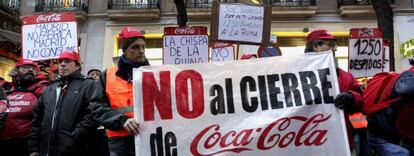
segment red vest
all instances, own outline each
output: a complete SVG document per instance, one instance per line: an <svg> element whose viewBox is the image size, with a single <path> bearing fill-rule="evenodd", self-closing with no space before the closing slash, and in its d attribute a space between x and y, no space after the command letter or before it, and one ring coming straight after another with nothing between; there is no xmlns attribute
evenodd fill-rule
<svg viewBox="0 0 414 156"><path fill-rule="evenodd" d="M9 101L6 109L7 115L3 131L1 135L1 139L6 139L25 138L29 136L31 132L32 123L33 115L32 111L37 101L37 97L31 92L14 92L6 97Z"/></svg>
<svg viewBox="0 0 414 156"><path fill-rule="evenodd" d="M116 67L112 67L107 70L106 79L106 94L108 98L111 108L118 110L128 117L133 119L133 84L129 82L124 80L121 78L116 76L116 71L119 69ZM108 137L120 137L132 135L134 134L129 133L125 130L120 130L116 131L112 130L108 130Z"/></svg>
<svg viewBox="0 0 414 156"><path fill-rule="evenodd" d="M360 112L356 112L358 113L350 114L349 117L350 121L352 125L355 128L353 129L367 128L368 122L366 119L365 115L364 115Z"/></svg>

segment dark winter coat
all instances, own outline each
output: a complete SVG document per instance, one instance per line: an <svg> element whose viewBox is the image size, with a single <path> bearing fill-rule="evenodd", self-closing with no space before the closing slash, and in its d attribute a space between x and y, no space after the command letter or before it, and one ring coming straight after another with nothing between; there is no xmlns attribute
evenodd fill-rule
<svg viewBox="0 0 414 156"><path fill-rule="evenodd" d="M86 141L88 134L93 132L98 128L99 124L93 120L92 115L88 108L90 98L95 87L95 81L80 74L79 69L66 77L60 79L46 89L43 93L33 111L34 120L33 118L32 133L29 142L29 152L40 152L41 156L47 155L52 156L67 156L71 155L75 156L84 155L86 145ZM61 88L60 94L57 98L57 88Z"/></svg>

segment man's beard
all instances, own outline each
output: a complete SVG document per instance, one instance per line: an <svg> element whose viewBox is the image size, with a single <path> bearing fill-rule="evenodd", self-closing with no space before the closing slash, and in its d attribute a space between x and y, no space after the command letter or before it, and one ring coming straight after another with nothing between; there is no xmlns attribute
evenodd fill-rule
<svg viewBox="0 0 414 156"><path fill-rule="evenodd" d="M21 85L26 86L34 84L36 81L35 77L33 73L28 73L26 74L22 76L21 76L19 81Z"/></svg>

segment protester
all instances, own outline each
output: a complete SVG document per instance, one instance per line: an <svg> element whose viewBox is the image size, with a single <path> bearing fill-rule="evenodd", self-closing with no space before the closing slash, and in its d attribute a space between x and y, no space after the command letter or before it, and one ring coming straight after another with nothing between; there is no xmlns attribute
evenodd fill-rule
<svg viewBox="0 0 414 156"><path fill-rule="evenodd" d="M31 153L31 156L35 156L39 155L44 156L79 156L86 155L86 142L88 135L94 132L98 126L97 122L94 121L88 108L90 98L94 89L95 85L94 81L81 74L80 63L80 58L78 54L74 52L64 52L59 55L59 76L58 80L44 91L33 111L34 118L32 132L29 143L29 149Z"/></svg>
<svg viewBox="0 0 414 156"><path fill-rule="evenodd" d="M49 79L50 81L54 81L58 79L59 75L59 68L54 67L50 67Z"/></svg>
<svg viewBox="0 0 414 156"><path fill-rule="evenodd" d="M14 86L7 97L7 102L5 106L6 110L3 115L4 115L3 120L4 124L0 138L0 146L2 154L6 155L21 156L25 156L29 155L27 145L31 130L32 126L32 121L33 117L32 110L43 91L47 86L44 84L37 83L35 76L37 75L38 69L37 64L32 61L28 60L22 60L17 63L15 67L17 72L15 81L14 82Z"/></svg>
<svg viewBox="0 0 414 156"><path fill-rule="evenodd" d="M242 60L249 59L253 59L257 58L257 55L255 54L243 54L241 58L239 59Z"/></svg>
<svg viewBox="0 0 414 156"><path fill-rule="evenodd" d="M368 117L369 124L368 122L369 143L379 156L387 156L391 155L406 156L414 155L414 98L414 67L411 68L403 72L397 78L393 86L390 96L390 99L397 99L384 108L381 109L372 113ZM410 64L414 66L414 59L410 58ZM363 94L373 94L368 92L367 92Z"/></svg>
<svg viewBox="0 0 414 156"><path fill-rule="evenodd" d="M351 73L345 71L337 67L336 69L337 73L339 86L340 90L340 94L338 94L334 100L335 106L339 108L344 110L346 122L348 136L348 140L352 151L354 148L354 142L352 138L352 132L353 128L349 119L349 114L352 114L361 110L363 105L362 90L359 84L354 78ZM312 52L321 52L330 51L335 52L337 47L336 44L336 40L334 36L330 34L327 30L313 30L307 37L307 41L305 51L305 53Z"/></svg>
<svg viewBox="0 0 414 156"><path fill-rule="evenodd" d="M36 81L41 84L48 85L50 85L50 83L47 79L45 75L39 73L36 77Z"/></svg>
<svg viewBox="0 0 414 156"><path fill-rule="evenodd" d="M6 118L6 112L8 103L7 99L6 92L2 86L0 86L0 135L2 132L5 124Z"/></svg>
<svg viewBox="0 0 414 156"><path fill-rule="evenodd" d="M109 145L110 155L135 156L134 134L138 134L138 123L133 118L133 99L132 72L133 68L138 68L142 66L148 66L149 63L145 56L145 38L139 30L131 27L124 27L119 35L122 45L123 54L120 58L116 66L110 68L104 71L101 76L100 81L96 89L92 98L91 104L94 116L94 118L100 122L108 131Z"/></svg>
<svg viewBox="0 0 414 156"><path fill-rule="evenodd" d="M88 76L92 78L96 81L98 81L100 76L101 76L101 71L97 69L92 69L88 71L87 74Z"/></svg>

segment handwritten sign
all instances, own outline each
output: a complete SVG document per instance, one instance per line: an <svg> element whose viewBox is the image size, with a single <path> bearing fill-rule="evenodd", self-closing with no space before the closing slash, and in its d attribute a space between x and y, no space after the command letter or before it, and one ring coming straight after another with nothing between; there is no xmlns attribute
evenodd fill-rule
<svg viewBox="0 0 414 156"><path fill-rule="evenodd" d="M136 156L162 155L177 156L227 155L260 156L264 155L301 156L350 156L343 111L334 106L334 97L339 93L339 89L333 57L331 53L306 54L239 61L232 61L203 64L172 66L148 66L139 69L135 68L133 73L134 97L134 117L140 124L140 134L135 136Z"/></svg>
<svg viewBox="0 0 414 156"><path fill-rule="evenodd" d="M238 40L247 42L260 43L262 42L262 38L264 19L264 8L260 6L235 5L235 4L221 4L220 7L219 21L220 21L218 30L219 34L219 40Z"/></svg>
<svg viewBox="0 0 414 156"><path fill-rule="evenodd" d="M234 60L235 56L234 57L235 50L233 45L232 44L222 43L215 43L213 47L211 49L211 62L220 62L225 61Z"/></svg>
<svg viewBox="0 0 414 156"><path fill-rule="evenodd" d="M375 28L370 29L368 28L354 28L350 30L349 51L349 71L356 77L366 77L375 75L377 73L382 72L384 64L383 63L383 44L382 33L379 29Z"/></svg>
<svg viewBox="0 0 414 156"><path fill-rule="evenodd" d="M23 59L28 59L37 61L40 60L56 59L62 51L67 50L74 51L78 52L78 44L77 25L74 13L62 13L60 14L51 14L35 15L27 16L23 18L22 34L22 53Z"/></svg>
<svg viewBox="0 0 414 156"><path fill-rule="evenodd" d="M211 23L210 30L211 40L215 41L219 41L233 43L250 44L257 45L262 43L267 44L269 41L270 36L271 20L271 6L260 6L237 3L219 3L218 1L214 1L213 3Z"/></svg>
<svg viewBox="0 0 414 156"><path fill-rule="evenodd" d="M184 28L174 27L167 27L164 29L163 46L163 60L164 64L187 64L204 63L208 63L208 42L207 27L188 27Z"/></svg>

